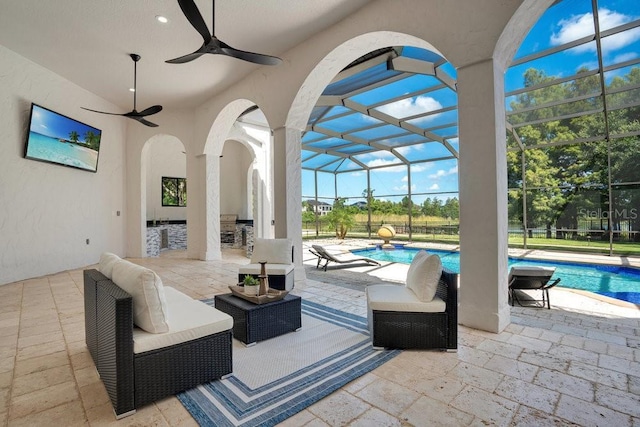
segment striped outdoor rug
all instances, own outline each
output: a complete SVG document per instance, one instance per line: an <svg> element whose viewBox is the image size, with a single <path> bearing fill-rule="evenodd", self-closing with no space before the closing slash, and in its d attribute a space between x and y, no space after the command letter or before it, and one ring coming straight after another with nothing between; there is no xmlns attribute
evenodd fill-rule
<svg viewBox="0 0 640 427"><path fill-rule="evenodd" d="M247 347L235 339L233 350L233 373L230 377L201 386L178 395L179 399L200 425L207 426L273 426L297 413L355 379L374 369L397 355L399 351L376 351L372 349L365 318L326 307L302 299L302 329ZM213 300L205 301L213 306Z"/></svg>

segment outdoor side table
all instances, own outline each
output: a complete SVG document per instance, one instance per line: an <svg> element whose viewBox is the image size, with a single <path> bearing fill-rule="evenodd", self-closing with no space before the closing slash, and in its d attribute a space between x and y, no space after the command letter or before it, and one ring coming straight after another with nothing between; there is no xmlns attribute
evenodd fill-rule
<svg viewBox="0 0 640 427"><path fill-rule="evenodd" d="M282 299L274 302L255 304L230 294L215 295L214 302L217 309L231 315L234 321L233 330L233 336L248 346L254 345L256 342L272 338L301 328L301 297L288 294Z"/></svg>

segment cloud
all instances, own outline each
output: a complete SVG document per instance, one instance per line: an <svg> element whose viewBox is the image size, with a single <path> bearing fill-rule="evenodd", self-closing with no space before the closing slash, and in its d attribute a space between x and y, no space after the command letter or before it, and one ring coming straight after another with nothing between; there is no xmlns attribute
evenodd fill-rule
<svg viewBox="0 0 640 427"><path fill-rule="evenodd" d="M408 177L406 174L401 180L401 182L408 182Z"/></svg>
<svg viewBox="0 0 640 427"><path fill-rule="evenodd" d="M394 191L398 191L407 192L408 190L408 185L403 185L401 186L396 186L392 189L394 189ZM411 190L413 193L416 189L416 186L415 184L411 186Z"/></svg>
<svg viewBox="0 0 640 427"><path fill-rule="evenodd" d="M455 174L458 172L458 168L459 167L455 166L453 167L447 171L446 171L442 169L439 170L435 173L428 176L429 179L432 179L437 180L444 177Z"/></svg>
<svg viewBox="0 0 640 427"><path fill-rule="evenodd" d="M439 190L440 188L438 184L435 183L429 187L429 190Z"/></svg>
<svg viewBox="0 0 640 427"><path fill-rule="evenodd" d="M442 109L442 104L433 98L425 95L422 95L417 97L404 99L375 108L379 111L396 118L403 118L419 114L423 114L432 111Z"/></svg>
<svg viewBox="0 0 640 427"><path fill-rule="evenodd" d="M570 18L558 21L559 30L551 35L550 41L553 46L560 45L576 40L580 38L594 34L593 13L586 13L584 14L571 16ZM608 53L622 48L640 39L640 28L634 28L602 39L602 43L603 51ZM629 22L634 19L630 16L606 9L600 9L599 14L600 31L604 31ZM573 53L579 53L592 52L596 50L596 43L589 43L569 50Z"/></svg>
<svg viewBox="0 0 640 427"><path fill-rule="evenodd" d="M637 52L627 52L619 55L615 56L613 62L617 64L618 63L623 62L637 58L638 56Z"/></svg>
<svg viewBox="0 0 640 427"><path fill-rule="evenodd" d="M408 170L405 165L390 166L398 163L399 159L391 160L381 158L377 158L370 161L365 164L370 167L375 168L373 167L389 166L378 170L378 171L383 172L400 172Z"/></svg>

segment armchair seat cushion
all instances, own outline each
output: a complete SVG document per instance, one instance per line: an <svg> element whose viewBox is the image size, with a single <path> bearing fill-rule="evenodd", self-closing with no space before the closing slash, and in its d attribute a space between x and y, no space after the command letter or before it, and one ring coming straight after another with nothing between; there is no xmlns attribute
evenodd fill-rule
<svg viewBox="0 0 640 427"><path fill-rule="evenodd" d="M168 347L211 335L231 329L233 325L233 320L231 316L200 301L195 300L171 287L165 287L165 293L169 315L169 331L162 334L150 333L139 328L133 328L133 351L135 355L144 352Z"/></svg>
<svg viewBox="0 0 640 427"><path fill-rule="evenodd" d="M436 295L432 300L425 302L420 300L411 289L404 286L389 284L380 284L376 285L368 286L366 291L367 297L367 303L370 310L381 311L410 312L433 313L445 312L446 308L446 303Z"/></svg>
<svg viewBox="0 0 640 427"><path fill-rule="evenodd" d="M266 263L266 269L267 275L286 275L294 270L294 264L272 264ZM239 274L259 275L261 271L261 264L255 264L250 264L244 265L239 268Z"/></svg>

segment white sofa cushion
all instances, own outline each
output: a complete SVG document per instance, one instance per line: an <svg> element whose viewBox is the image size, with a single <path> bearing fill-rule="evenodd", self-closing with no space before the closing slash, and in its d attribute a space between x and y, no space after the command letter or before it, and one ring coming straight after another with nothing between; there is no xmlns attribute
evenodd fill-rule
<svg viewBox="0 0 640 427"><path fill-rule="evenodd" d="M110 279L112 279L112 272L114 264L121 260L121 258L113 253L106 252L101 255L98 267L98 270L105 276Z"/></svg>
<svg viewBox="0 0 640 427"><path fill-rule="evenodd" d="M433 313L444 312L446 309L446 304L443 300L436 296L429 302L420 301L412 290L404 286L391 284L379 284L366 287L367 305L369 310L382 311L407 312L416 312Z"/></svg>
<svg viewBox="0 0 640 427"><path fill-rule="evenodd" d="M266 269L267 275L281 275L285 276L294 270L294 264L266 264ZM259 275L261 271L261 264L247 264L239 267L239 274L250 274Z"/></svg>
<svg viewBox="0 0 640 427"><path fill-rule="evenodd" d="M266 261L267 265L272 263L275 264L292 264L292 239L270 239L256 238L254 241L254 245L251 260L251 264L257 264L262 261Z"/></svg>
<svg viewBox="0 0 640 427"><path fill-rule="evenodd" d="M165 292L169 314L169 331L161 334L154 334L135 327L133 331L134 351L137 354L186 342L228 330L233 327L233 320L231 316L200 301L195 300L175 289L170 287L165 287Z"/></svg>
<svg viewBox="0 0 640 427"><path fill-rule="evenodd" d="M442 264L439 256L435 254L429 254L422 249L414 258L408 270L406 281L406 286L414 292L419 300L425 302L429 302L434 298L441 275L442 271Z"/></svg>
<svg viewBox="0 0 640 427"><path fill-rule="evenodd" d="M125 260L121 260L113 265L113 282L131 295L133 300L133 318L135 325L151 333L163 333L169 331L168 320L168 313L163 284L160 278L156 273L149 269L135 264Z"/></svg>

